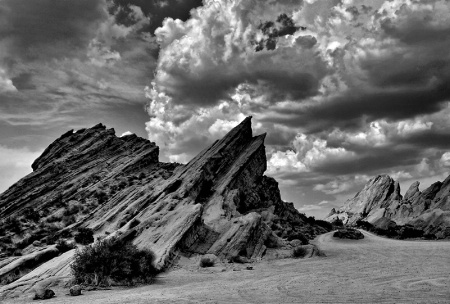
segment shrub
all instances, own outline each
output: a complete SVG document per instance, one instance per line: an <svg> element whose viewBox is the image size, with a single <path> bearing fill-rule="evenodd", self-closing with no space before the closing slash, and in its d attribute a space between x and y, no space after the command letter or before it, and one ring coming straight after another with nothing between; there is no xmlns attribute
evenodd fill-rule
<svg viewBox="0 0 450 304"><path fill-rule="evenodd" d="M306 236L299 232L295 233L290 234L287 239L289 241L291 241L295 239L301 240L300 241L302 245L306 245L309 244L309 240L306 237Z"/></svg>
<svg viewBox="0 0 450 304"><path fill-rule="evenodd" d="M215 265L215 261L214 257L206 255L206 256L201 257L199 265L203 268L208 267L213 267Z"/></svg>
<svg viewBox="0 0 450 304"><path fill-rule="evenodd" d="M307 253L307 249L301 246L298 246L293 249L293 257L297 258L301 258L305 257Z"/></svg>
<svg viewBox="0 0 450 304"><path fill-rule="evenodd" d="M74 261L71 266L72 272L76 284L95 285L104 285L108 286L115 285L131 285L135 283L151 283L159 272L153 265L154 255L150 250L139 250L134 244L115 238L101 240L94 244L87 246L81 251L77 250L74 257Z"/></svg>
<svg viewBox="0 0 450 304"><path fill-rule="evenodd" d="M333 228L332 224L330 222L322 220L317 220L316 219L315 224L320 226L328 231L331 231Z"/></svg>
<svg viewBox="0 0 450 304"><path fill-rule="evenodd" d="M93 232L92 229L88 228L79 228L74 238L76 242L83 245L87 245L94 242Z"/></svg>
<svg viewBox="0 0 450 304"><path fill-rule="evenodd" d="M337 231L333 234L333 237L335 237L347 239L354 239L356 240L365 238L364 237L364 235L359 231L355 229L351 228L347 228L345 229L341 229Z"/></svg>
<svg viewBox="0 0 450 304"><path fill-rule="evenodd" d="M338 218L336 218L332 223L332 225L339 227L343 227L344 225L342 220Z"/></svg>
<svg viewBox="0 0 450 304"><path fill-rule="evenodd" d="M66 241L62 239L59 239L56 243L56 248L60 251L58 252L63 253L75 248L76 246L73 244Z"/></svg>

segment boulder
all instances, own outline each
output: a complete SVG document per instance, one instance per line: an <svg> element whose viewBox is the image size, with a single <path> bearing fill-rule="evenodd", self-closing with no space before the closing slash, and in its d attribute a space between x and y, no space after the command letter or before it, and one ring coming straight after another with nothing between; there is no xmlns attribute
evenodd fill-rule
<svg viewBox="0 0 450 304"><path fill-rule="evenodd" d="M55 294L53 290L49 289L40 289L42 290L35 291L34 300L42 300L49 299L55 296Z"/></svg>
<svg viewBox="0 0 450 304"><path fill-rule="evenodd" d="M71 296L78 296L82 294L82 289L80 285L75 285L70 287L69 292Z"/></svg>

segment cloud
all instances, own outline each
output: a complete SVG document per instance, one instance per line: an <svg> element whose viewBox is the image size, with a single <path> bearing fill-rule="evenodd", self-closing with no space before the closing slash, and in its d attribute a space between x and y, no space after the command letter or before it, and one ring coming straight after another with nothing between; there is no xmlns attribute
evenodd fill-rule
<svg viewBox="0 0 450 304"><path fill-rule="evenodd" d="M4 70L0 68L0 93L7 92L12 92L17 91L17 89L14 85L11 79L8 79Z"/></svg>
<svg viewBox="0 0 450 304"><path fill-rule="evenodd" d="M375 174L389 174L403 182L423 178L439 178L445 173L446 153L450 148L448 130L450 126L450 68L450 23L446 17L450 11L450 4L445 0L418 1L414 0L378 1L266 1L236 0L221 2L207 0L202 7L192 10L191 18L184 20L168 18L155 32L161 50L154 80L147 90L149 119L146 127L150 138L163 145L171 159L187 160L210 142L224 133L243 116L253 115L256 132L268 132L267 143L268 173L278 179L286 197L295 197L294 193L305 195L298 206L326 201L335 202L349 196ZM280 18L284 13L292 26L285 32Z"/></svg>
<svg viewBox="0 0 450 304"><path fill-rule="evenodd" d="M28 174L32 172L31 166L32 162L42 153L31 151L25 148L16 149L4 146L0 146L0 192L2 192L21 178Z"/></svg>

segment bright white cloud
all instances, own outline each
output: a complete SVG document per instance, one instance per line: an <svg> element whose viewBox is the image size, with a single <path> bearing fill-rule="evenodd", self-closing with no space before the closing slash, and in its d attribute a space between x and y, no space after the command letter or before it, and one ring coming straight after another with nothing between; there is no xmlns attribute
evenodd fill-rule
<svg viewBox="0 0 450 304"><path fill-rule="evenodd" d="M7 77L6 72L5 70L0 67L0 93L7 92L12 92L17 91L17 88L14 86L12 80Z"/></svg>

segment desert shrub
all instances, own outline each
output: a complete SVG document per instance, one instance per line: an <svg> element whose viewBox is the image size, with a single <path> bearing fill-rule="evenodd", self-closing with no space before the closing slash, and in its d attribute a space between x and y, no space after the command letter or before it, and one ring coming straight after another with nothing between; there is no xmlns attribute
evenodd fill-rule
<svg viewBox="0 0 450 304"><path fill-rule="evenodd" d="M404 225L406 226L399 226L398 229L398 236L400 239L413 238L418 238L422 237L424 232L420 229L418 229L414 227L409 225Z"/></svg>
<svg viewBox="0 0 450 304"><path fill-rule="evenodd" d="M29 207L25 209L23 213L26 219L36 222L40 219L40 216L38 212L32 208L30 207Z"/></svg>
<svg viewBox="0 0 450 304"><path fill-rule="evenodd" d="M363 229L367 231L374 231L374 225L366 221L361 220L357 220L355 224L356 226L357 227Z"/></svg>
<svg viewBox="0 0 450 304"><path fill-rule="evenodd" d="M292 240L296 239L300 240L302 245L306 245L309 244L309 240L307 239L305 235L299 232L295 233L293 233L289 235L287 239L288 241L292 241Z"/></svg>
<svg viewBox="0 0 450 304"><path fill-rule="evenodd" d="M68 226L76 222L76 217L73 215L69 215L71 216L63 216L62 221L64 225L64 226Z"/></svg>
<svg viewBox="0 0 450 304"><path fill-rule="evenodd" d="M213 267L215 265L215 261L212 257L206 256L202 256L204 257L201 257L199 264L201 268L209 267Z"/></svg>
<svg viewBox="0 0 450 304"><path fill-rule="evenodd" d="M298 246L294 248L292 254L294 258L301 258L305 257L307 253L307 249L301 246Z"/></svg>
<svg viewBox="0 0 450 304"><path fill-rule="evenodd" d="M22 229L21 224L17 217L13 216L12 216L8 218L7 219L4 223L4 229L15 233L17 234L21 233Z"/></svg>
<svg viewBox="0 0 450 304"><path fill-rule="evenodd" d="M422 236L427 240L434 240L436 239L436 235L432 233L427 233Z"/></svg>
<svg viewBox="0 0 450 304"><path fill-rule="evenodd" d="M335 237L347 239L354 239L356 240L365 238L364 237L364 235L359 231L355 229L351 228L347 228L345 229L341 229L337 231L333 234L333 237Z"/></svg>
<svg viewBox="0 0 450 304"><path fill-rule="evenodd" d="M65 209L63 215L66 216L70 216L76 214L80 211L80 209L79 205L72 205L74 206L70 206Z"/></svg>
<svg viewBox="0 0 450 304"><path fill-rule="evenodd" d="M56 248L60 251L58 252L63 253L70 250L75 248L76 246L73 244L66 241L62 239L59 239L56 243Z"/></svg>
<svg viewBox="0 0 450 304"><path fill-rule="evenodd" d="M328 231L331 231L333 228L332 224L330 222L322 220L317 220L316 219L315 224L320 226Z"/></svg>
<svg viewBox="0 0 450 304"><path fill-rule="evenodd" d="M101 204L102 204L107 201L108 197L108 195L105 191L101 190L97 190L95 193L95 197L100 205Z"/></svg>
<svg viewBox="0 0 450 304"><path fill-rule="evenodd" d="M337 218L332 222L332 224L333 226L342 227L344 226L343 221L341 219Z"/></svg>
<svg viewBox="0 0 450 304"><path fill-rule="evenodd" d="M137 283L151 283L159 272L153 265L154 255L150 250L139 250L136 246L129 242L125 242L116 238L102 239L95 244L84 247L81 251L77 250L74 257L74 261L71 266L73 276L76 284L95 285L131 285Z"/></svg>
<svg viewBox="0 0 450 304"><path fill-rule="evenodd" d="M83 245L87 245L94 242L93 232L92 229L88 228L79 228L74 238L76 242Z"/></svg>

